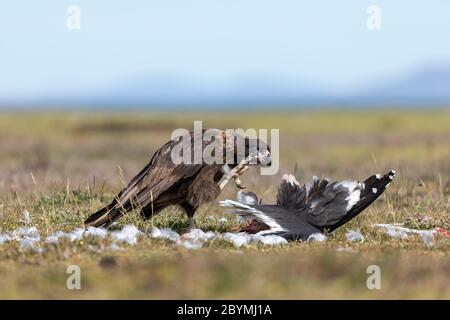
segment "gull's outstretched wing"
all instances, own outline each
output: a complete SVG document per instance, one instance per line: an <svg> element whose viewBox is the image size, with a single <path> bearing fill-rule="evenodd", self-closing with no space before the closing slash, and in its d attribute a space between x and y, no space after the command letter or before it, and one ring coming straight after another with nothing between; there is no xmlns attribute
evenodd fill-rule
<svg viewBox="0 0 450 320"><path fill-rule="evenodd" d="M363 182L353 181L331 182L314 178L311 184L301 186L293 180L293 176L285 176L279 190L277 200L277 205L259 205L252 196L247 203L229 200L221 201L220 205L230 208L228 212L238 214L250 218L254 218L267 225L271 228L263 233L272 232L296 235L303 239L313 233L318 233L326 231L332 231L354 218L380 196L395 177L395 172L391 171L384 175L374 175Z"/></svg>
<svg viewBox="0 0 450 320"><path fill-rule="evenodd" d="M288 239L299 238L297 239L306 240L311 234L320 233L320 230L316 228L307 222L300 216L283 208L281 208L275 205L252 205L230 200L220 201L220 205L229 208L228 213L238 214L248 218L254 218L270 227L270 229L259 232L261 234L277 234Z"/></svg>

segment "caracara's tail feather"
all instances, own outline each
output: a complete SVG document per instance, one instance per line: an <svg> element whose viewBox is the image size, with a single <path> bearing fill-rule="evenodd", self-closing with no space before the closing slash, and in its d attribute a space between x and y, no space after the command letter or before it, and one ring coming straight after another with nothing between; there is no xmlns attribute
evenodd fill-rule
<svg viewBox="0 0 450 320"><path fill-rule="evenodd" d="M113 202L101 209L94 213L87 219L86 219L84 223L86 227L90 226L95 227L107 227L120 218L123 214L123 210L118 204L116 199L114 199Z"/></svg>

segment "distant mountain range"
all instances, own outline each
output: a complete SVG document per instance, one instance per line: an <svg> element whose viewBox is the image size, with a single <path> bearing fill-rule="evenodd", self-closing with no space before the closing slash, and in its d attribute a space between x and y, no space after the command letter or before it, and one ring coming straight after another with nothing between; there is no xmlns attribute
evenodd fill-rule
<svg viewBox="0 0 450 320"><path fill-rule="evenodd" d="M365 91L356 94L343 100L349 103L359 103L364 102L371 105L403 105L407 106L434 105L445 105L450 106L450 65L443 67L431 67L420 71L408 77L387 82Z"/></svg>
<svg viewBox="0 0 450 320"><path fill-rule="evenodd" d="M206 80L161 75L141 77L120 84L110 90L93 94L85 94L61 97L52 95L38 101L20 102L21 105L31 104L49 107L56 106L102 108L109 108L140 107L144 108L161 107L217 107L228 108L244 106L290 106L294 107L311 106L450 106L450 64L449 66L429 67L404 78L387 81L374 87L344 95L334 93L323 86L296 79L277 78L270 75L264 75L240 78L233 81L217 83Z"/></svg>

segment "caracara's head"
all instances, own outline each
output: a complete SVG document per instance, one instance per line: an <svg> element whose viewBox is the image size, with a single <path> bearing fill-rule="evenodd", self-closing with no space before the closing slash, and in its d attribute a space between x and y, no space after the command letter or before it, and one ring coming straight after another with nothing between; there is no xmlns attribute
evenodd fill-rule
<svg viewBox="0 0 450 320"><path fill-rule="evenodd" d="M254 154L254 155L256 159L256 164L260 164L266 166L270 166L272 162L270 147L269 145L260 139L250 139L246 137L246 156L248 156Z"/></svg>
<svg viewBox="0 0 450 320"><path fill-rule="evenodd" d="M267 143L262 140L258 138L253 138L236 134L235 133L234 146L235 161L234 166L241 162L242 159L247 158L251 159L249 165L259 165L270 166L272 162L270 147Z"/></svg>
<svg viewBox="0 0 450 320"><path fill-rule="evenodd" d="M186 130L177 131L177 134L173 134L171 140L177 144L169 146L171 154L172 162L177 164L181 163L198 164L204 163L211 164L215 163L226 164L230 167L235 167L245 159L247 165L257 165L270 166L272 163L271 152L270 148L266 142L258 137L255 130L248 130L244 132L240 130L223 130L211 128L190 132Z"/></svg>

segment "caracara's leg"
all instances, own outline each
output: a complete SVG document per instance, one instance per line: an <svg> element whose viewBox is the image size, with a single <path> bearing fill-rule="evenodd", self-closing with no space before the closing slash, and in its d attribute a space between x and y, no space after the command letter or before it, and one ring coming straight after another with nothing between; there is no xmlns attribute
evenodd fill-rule
<svg viewBox="0 0 450 320"><path fill-rule="evenodd" d="M146 219L150 219L164 209L164 207L157 206L153 206L149 205L148 207L142 208L140 213L142 217L143 217Z"/></svg>
<svg viewBox="0 0 450 320"><path fill-rule="evenodd" d="M193 207L193 206L186 202L185 202L181 204L181 206L185 211L188 217L189 221L189 228L192 229L196 228L196 226L194 216L197 209Z"/></svg>

